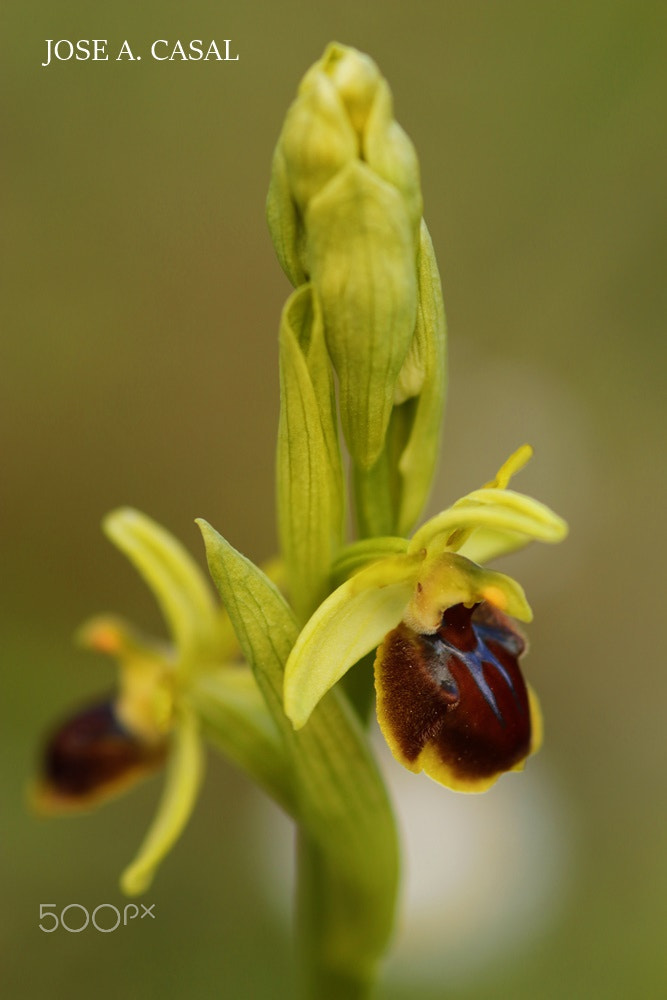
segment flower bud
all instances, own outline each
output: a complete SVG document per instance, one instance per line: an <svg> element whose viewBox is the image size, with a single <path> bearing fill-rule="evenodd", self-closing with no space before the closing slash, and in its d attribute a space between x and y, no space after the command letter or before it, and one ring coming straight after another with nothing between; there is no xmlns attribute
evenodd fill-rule
<svg viewBox="0 0 667 1000"><path fill-rule="evenodd" d="M354 463L368 470L380 456L392 410L397 382L414 335L418 304L417 257L422 206L417 159L410 140L394 120L390 90L372 60L353 49L333 44L303 78L297 97L286 118L275 155L268 204L269 225L280 261L294 285L310 281L321 308L328 351L339 379L342 426Z"/></svg>

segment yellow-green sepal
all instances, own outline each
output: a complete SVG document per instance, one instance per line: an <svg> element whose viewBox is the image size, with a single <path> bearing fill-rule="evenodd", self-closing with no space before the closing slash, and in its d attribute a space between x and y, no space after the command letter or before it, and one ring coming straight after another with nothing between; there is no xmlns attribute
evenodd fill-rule
<svg viewBox="0 0 667 1000"><path fill-rule="evenodd" d="M306 75L300 84L297 97L288 110L279 143L284 156L287 175L293 197L301 213L305 213L308 204L345 165L358 157L359 141L337 89L327 74L318 70L316 64Z"/></svg>
<svg viewBox="0 0 667 1000"><path fill-rule="evenodd" d="M178 652L177 659L179 672L187 674L197 661L219 652L224 627L210 587L199 567L184 547L169 532L147 516L129 507L114 510L103 520L103 528L107 536L130 560L153 592L173 637Z"/></svg>
<svg viewBox="0 0 667 1000"><path fill-rule="evenodd" d="M191 711L182 708L172 734L163 793L154 819L134 861L126 868L121 877L121 887L123 892L131 896L142 894L150 887L158 866L180 836L192 812L202 780L204 763L203 749L197 719Z"/></svg>
<svg viewBox="0 0 667 1000"><path fill-rule="evenodd" d="M404 201L413 232L417 234L423 209L419 163L415 148L409 137L394 118L393 101L390 88L385 79L379 78L362 135L363 158L376 173L400 191Z"/></svg>
<svg viewBox="0 0 667 1000"><path fill-rule="evenodd" d="M426 522L415 534L410 542L409 551L416 551L424 547L433 548L456 548L469 557L473 549L474 532L479 529L496 533L499 542L506 537L511 546L507 551L512 551L517 547L516 540L521 539L527 543L534 540L552 543L560 542L567 533L567 524L548 507L529 497L507 490L488 488L471 493L446 510ZM505 554L501 545L495 555Z"/></svg>
<svg viewBox="0 0 667 1000"><path fill-rule="evenodd" d="M358 141L336 89L326 74L313 67L301 83L297 97L288 111L274 155L267 201L267 218L272 239L280 262L292 284L297 287L308 280L303 215L310 198L319 191L338 170L358 154Z"/></svg>
<svg viewBox="0 0 667 1000"><path fill-rule="evenodd" d="M318 609L302 630L287 662L285 673L284 703L286 712L296 729L304 726L315 707L323 697L352 666L381 642L385 634L397 625L411 596L423 555L419 553L411 556L403 555L388 557L361 570L335 590Z"/></svg>
<svg viewBox="0 0 667 1000"><path fill-rule="evenodd" d="M330 565L342 542L345 512L343 474L338 439L334 383L325 343L319 305L307 284L293 293L283 311L280 334L280 368L281 400L277 455L277 484L279 532L286 565L290 598L300 620L305 621L327 593Z"/></svg>

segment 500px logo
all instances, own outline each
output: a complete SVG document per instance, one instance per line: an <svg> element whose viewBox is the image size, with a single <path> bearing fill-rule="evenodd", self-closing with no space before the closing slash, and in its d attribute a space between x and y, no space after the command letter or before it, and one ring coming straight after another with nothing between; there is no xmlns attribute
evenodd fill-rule
<svg viewBox="0 0 667 1000"><path fill-rule="evenodd" d="M39 929L46 933L52 933L60 927L70 933L79 933L89 926L102 933L110 933L138 917L142 921L146 916L155 919L154 909L155 903L148 906L141 904L141 914L137 904L133 903L126 904L121 912L114 904L102 903L95 907L91 915L86 907L78 903L71 903L63 907L60 912L54 912L57 908L57 904L47 904L41 903L39 915L40 919ZM72 910L81 911L78 918L67 914Z"/></svg>

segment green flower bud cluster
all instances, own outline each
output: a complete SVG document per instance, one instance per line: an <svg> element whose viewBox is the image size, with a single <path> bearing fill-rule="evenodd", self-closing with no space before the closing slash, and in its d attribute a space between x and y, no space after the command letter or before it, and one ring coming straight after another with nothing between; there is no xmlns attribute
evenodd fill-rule
<svg viewBox="0 0 667 1000"><path fill-rule="evenodd" d="M428 495L437 456L444 392L445 327L440 284L431 242L423 220L418 161L413 145L394 118L391 91L374 62L363 53L334 43L305 75L285 121L275 152L268 202L268 222L280 262L295 288L308 286L313 315L321 326L329 360L337 377L340 420L352 463L358 526L362 535L407 533L414 524ZM323 394L327 421L331 420L329 394ZM284 548L289 551L289 539L283 534Z"/></svg>

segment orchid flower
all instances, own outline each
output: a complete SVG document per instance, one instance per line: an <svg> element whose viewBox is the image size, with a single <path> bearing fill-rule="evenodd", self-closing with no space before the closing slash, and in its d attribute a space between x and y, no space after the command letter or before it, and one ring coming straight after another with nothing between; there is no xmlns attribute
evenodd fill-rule
<svg viewBox="0 0 667 1000"><path fill-rule="evenodd" d="M135 859L120 877L123 890L131 896L147 891L159 864L179 837L193 810L203 775L205 736L290 810L290 794L284 775L284 757L278 734L248 666L241 662L240 649L228 616L220 607L204 575L187 551L163 528L138 511L126 508L108 514L103 525L108 536L132 561L155 594L173 637L169 643L143 638L132 626L113 616L96 617L79 629L78 640L86 648L112 656L118 663L118 691L84 707L55 729L45 745L41 775L32 792L33 803L41 812L49 814L87 810L128 789L144 777L166 766L165 787L155 818ZM268 569L274 576L281 571L274 565Z"/></svg>
<svg viewBox="0 0 667 1000"><path fill-rule="evenodd" d="M567 530L563 520L538 501L508 489L510 478L530 459L531 449L525 445L510 457L493 480L425 523L410 540L395 538L376 539L350 546L339 560L338 571L348 577L318 608L301 632L285 668L285 711L297 729L305 724L319 699L360 659L378 646L375 673L378 721L392 753L404 766L460 791L483 791L507 770L520 768L541 741L541 720L537 699L524 681L517 663L525 644L511 617L528 623L533 615L520 585L510 577L477 564L513 551L533 540L560 542Z"/></svg>

